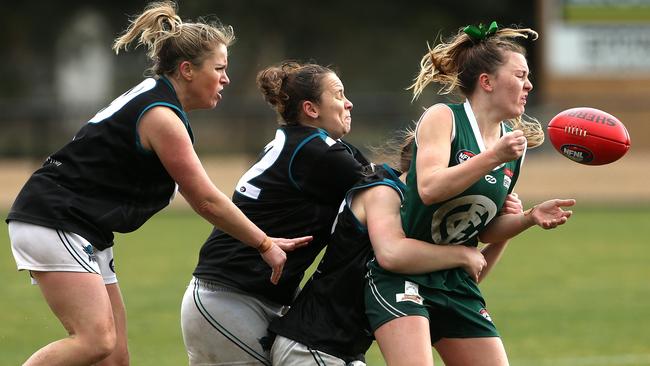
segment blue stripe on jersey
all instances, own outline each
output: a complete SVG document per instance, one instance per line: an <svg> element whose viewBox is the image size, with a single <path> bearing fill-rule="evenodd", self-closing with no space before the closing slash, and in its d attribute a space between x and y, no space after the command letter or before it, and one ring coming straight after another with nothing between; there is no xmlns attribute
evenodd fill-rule
<svg viewBox="0 0 650 366"><path fill-rule="evenodd" d="M141 143L140 137L138 133L138 126L141 119L144 114L145 113L152 108L158 106L165 106L170 108L174 110L180 114L180 118L186 129L189 135L192 142L194 142L193 133L191 127L183 110L172 104L164 102L156 102L147 106L139 115L136 122L135 135L136 141L136 145L139 151L143 152L146 154L153 154L153 152L144 148Z"/></svg>
<svg viewBox="0 0 650 366"><path fill-rule="evenodd" d="M390 187L396 190L400 197L400 201L403 201L404 197L402 191L396 182L385 178L380 181L370 183L363 185L356 186L349 190L345 197L346 205L351 212L357 226L357 228L360 232L365 233L368 231L367 226L363 225L354 214L354 213L351 209L351 196L355 191L365 189L372 187L381 185L385 185ZM390 169L389 172L393 172Z"/></svg>
<svg viewBox="0 0 650 366"><path fill-rule="evenodd" d="M400 177L395 174L395 170L388 165L388 164L385 163L381 165L384 167L384 168L394 180L394 182L400 189L401 200L403 201L404 197L403 196L403 192L407 190L407 185L398 178Z"/></svg>
<svg viewBox="0 0 650 366"><path fill-rule="evenodd" d="M289 163L288 174L290 180L295 187L299 190L301 190L294 178L292 172L292 166L294 159L301 148L305 145L310 141L317 137L322 137L320 138L324 140L328 137L327 132L319 128L317 132L313 134L306 137L295 149L292 155Z"/></svg>

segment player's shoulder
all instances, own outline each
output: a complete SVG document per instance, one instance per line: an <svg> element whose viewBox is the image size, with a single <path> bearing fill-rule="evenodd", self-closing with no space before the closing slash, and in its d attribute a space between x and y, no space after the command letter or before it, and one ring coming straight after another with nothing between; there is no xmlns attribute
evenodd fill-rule
<svg viewBox="0 0 650 366"><path fill-rule="evenodd" d="M404 189L406 188L403 182L399 178L402 173L384 163L385 164L371 164L363 168L363 176L355 186L357 188L361 188L375 186L386 186L398 190Z"/></svg>
<svg viewBox="0 0 650 366"><path fill-rule="evenodd" d="M444 120L451 121L453 118L453 114L458 111L462 110L462 105L460 105L461 109L457 109L459 105L453 104L437 103L425 109L420 118L418 125L432 121L437 121Z"/></svg>

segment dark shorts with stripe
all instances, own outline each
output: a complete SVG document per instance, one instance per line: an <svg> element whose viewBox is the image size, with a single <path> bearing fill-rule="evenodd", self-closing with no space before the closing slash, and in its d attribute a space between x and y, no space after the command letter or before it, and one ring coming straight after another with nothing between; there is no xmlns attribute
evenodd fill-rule
<svg viewBox="0 0 650 366"><path fill-rule="evenodd" d="M432 343L436 342L442 338L459 338L498 337L499 335L486 309L485 302L473 281L467 275L467 283L456 288L451 291L432 288L413 282L397 274L372 269L368 272L365 292L366 312L373 331L389 321L400 317L418 315L428 318Z"/></svg>

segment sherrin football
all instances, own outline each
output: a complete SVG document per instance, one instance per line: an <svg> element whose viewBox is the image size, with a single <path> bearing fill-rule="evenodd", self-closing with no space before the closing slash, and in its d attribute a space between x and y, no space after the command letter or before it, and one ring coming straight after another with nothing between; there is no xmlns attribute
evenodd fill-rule
<svg viewBox="0 0 650 366"><path fill-rule="evenodd" d="M594 108L584 107L579 107L566 110L556 115L548 124L548 136L555 149L567 158L579 163L589 165L602 165L614 162L622 157L630 149L630 139L627 129L617 118L608 113Z"/></svg>

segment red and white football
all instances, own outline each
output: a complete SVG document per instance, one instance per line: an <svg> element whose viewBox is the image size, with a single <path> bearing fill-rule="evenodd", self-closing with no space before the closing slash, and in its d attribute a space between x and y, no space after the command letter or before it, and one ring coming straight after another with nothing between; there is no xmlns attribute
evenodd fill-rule
<svg viewBox="0 0 650 366"><path fill-rule="evenodd" d="M608 113L594 108L584 107L579 107L566 110L556 115L548 124L548 136L556 150L566 157L578 163L589 165L602 165L614 162L622 157L630 149L630 139L627 129L617 118Z"/></svg>

